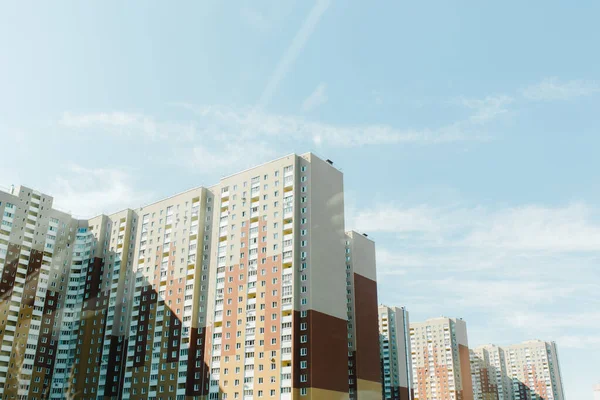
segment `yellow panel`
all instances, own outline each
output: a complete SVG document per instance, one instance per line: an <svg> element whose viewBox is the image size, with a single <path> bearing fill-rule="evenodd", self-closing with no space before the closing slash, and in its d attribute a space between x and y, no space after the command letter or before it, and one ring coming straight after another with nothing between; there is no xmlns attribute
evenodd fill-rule
<svg viewBox="0 0 600 400"><path fill-rule="evenodd" d="M293 392L293 399L296 400L348 400L350 395L346 392L341 392L322 389L314 388L308 388L307 395L302 397L300 394L300 389L294 387ZM381 399L381 393L379 393L379 399Z"/></svg>
<svg viewBox="0 0 600 400"><path fill-rule="evenodd" d="M381 399L382 393L381 383L366 380L358 379L357 384L357 394L358 394L357 398L363 400L377 400Z"/></svg>

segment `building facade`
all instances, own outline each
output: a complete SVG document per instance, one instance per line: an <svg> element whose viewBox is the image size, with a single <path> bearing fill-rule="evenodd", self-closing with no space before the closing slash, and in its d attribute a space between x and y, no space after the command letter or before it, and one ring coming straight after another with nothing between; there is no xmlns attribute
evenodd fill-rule
<svg viewBox="0 0 600 400"><path fill-rule="evenodd" d="M600 385L596 385L595 387L594 385L594 400L600 400Z"/></svg>
<svg viewBox="0 0 600 400"><path fill-rule="evenodd" d="M364 371L372 371L373 361L360 350L355 351L355 365L348 366L350 354L364 340L364 348L368 350L369 339L376 341L376 326L363 328L362 319L371 320L376 313L377 300L374 267L374 249L361 243L354 246L353 233L345 235L342 173L329 163L310 154L289 156L223 179L212 191L218 194L213 239L218 244L216 255L211 262L211 280L217 282L209 296L217 300L209 305L206 362L210 370L209 398L258 398L262 397L332 399L348 398L349 393L379 391L379 379ZM348 292L357 292L364 296L357 306L353 296L349 301ZM356 248L351 257L348 251Z"/></svg>
<svg viewBox="0 0 600 400"><path fill-rule="evenodd" d="M80 221L52 208L52 197L23 187L9 193L0 192L1 229L0 234L0 341L0 399L76 398L81 399L206 399L297 398L318 399L379 398L381 393L378 350L376 277L374 243L360 233L344 231L343 174L329 162L308 154L290 155L222 179L217 185L197 188L140 208Z"/></svg>
<svg viewBox="0 0 600 400"><path fill-rule="evenodd" d="M382 398L396 400L409 400L413 398L414 394L412 388L412 370L409 319L409 313L405 308L391 307L379 305L379 323L380 351L382 382Z"/></svg>
<svg viewBox="0 0 600 400"><path fill-rule="evenodd" d="M484 345L471 350L471 369L474 397L475 400L512 400L511 394L512 384L506 372L506 363L504 350L498 346L492 345Z"/></svg>
<svg viewBox="0 0 600 400"><path fill-rule="evenodd" d="M410 323L411 352L412 356L414 400L473 400L473 393L466 323L461 319L439 317L416 323Z"/></svg>
<svg viewBox="0 0 600 400"><path fill-rule="evenodd" d="M0 342L0 399L19 399L64 398L63 394L68 388L68 376L73 367L80 313L82 291L91 243L85 224L72 218L68 215L52 208L53 198L23 186L13 189L10 193L0 192L0 214L1 218L0 235Z"/></svg>
<svg viewBox="0 0 600 400"><path fill-rule="evenodd" d="M381 372L379 368L379 337L377 329L378 314L375 257L375 243L365 235L352 231L346 233L346 269L348 337L348 368L350 375L349 399L379 399L381 395Z"/></svg>
<svg viewBox="0 0 600 400"><path fill-rule="evenodd" d="M534 340L503 347L506 361L506 371L512 383L512 394L514 399L529 400L565 400L556 343Z"/></svg>

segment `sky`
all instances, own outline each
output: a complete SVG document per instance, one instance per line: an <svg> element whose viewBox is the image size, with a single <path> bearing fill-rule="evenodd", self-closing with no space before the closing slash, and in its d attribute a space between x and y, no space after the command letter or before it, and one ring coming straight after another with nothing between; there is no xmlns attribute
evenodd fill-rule
<svg viewBox="0 0 600 400"><path fill-rule="evenodd" d="M110 1L0 2L0 187L23 184L55 196L56 207L82 217L138 206L193 187L216 184L220 177L283 155L311 151L334 162L344 173L347 227L368 233L377 243L379 302L408 308L414 321L442 315L461 317L467 321L470 345L512 343L536 338L556 341L568 400L592 400L592 386L600 381L600 156L600 52L599 1L533 1L474 2L419 1L371 2L323 0L289 1L188 2Z"/></svg>

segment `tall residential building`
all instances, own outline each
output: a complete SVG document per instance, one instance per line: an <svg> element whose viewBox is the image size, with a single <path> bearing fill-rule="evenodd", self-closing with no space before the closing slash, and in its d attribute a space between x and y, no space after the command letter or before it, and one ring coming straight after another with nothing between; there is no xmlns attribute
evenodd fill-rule
<svg viewBox="0 0 600 400"><path fill-rule="evenodd" d="M136 224L132 237L134 251L135 279L130 295L132 299L124 373L121 386L124 398L183 398L206 395L207 369L204 363L206 311L211 247L212 216L214 207L213 196L207 189L199 187L143 207L135 211ZM114 395L105 388L103 392L105 397Z"/></svg>
<svg viewBox="0 0 600 400"><path fill-rule="evenodd" d="M66 387L68 372L73 366L80 313L82 290L91 242L84 225L68 215L52 208L53 198L26 187L18 187L9 193L0 192L0 278L0 399L18 399L65 398L62 394Z"/></svg>
<svg viewBox="0 0 600 400"><path fill-rule="evenodd" d="M414 400L472 400L473 396L466 322L461 319L439 317L416 323L410 323L410 331L413 373Z"/></svg>
<svg viewBox="0 0 600 400"><path fill-rule="evenodd" d="M373 253L362 255L362 251L372 251L371 246L360 241L354 246L353 234L346 236L344 230L344 204L342 174L329 163L309 154L300 156L292 155L225 178L212 190L215 194L215 225L212 233L215 244L211 264L211 278L216 284L208 297L217 299L209 304L208 315L206 364L210 367L209 398L248 399L261 397L331 399L347 398L350 389L366 393L379 391L379 378L371 373L378 365L370 354L369 340L377 340L376 325L369 326L377 307ZM349 352L356 352L354 366L348 366ZM346 240L353 255L346 255ZM348 290L356 294L348 302ZM348 325L348 317L353 313L355 319Z"/></svg>
<svg viewBox="0 0 600 400"><path fill-rule="evenodd" d="M379 367L379 337L377 329L378 312L375 255L375 243L364 234L353 232L346 232L346 272L348 323L348 367L350 375L349 382L350 386L349 391L350 399L381 399L381 373Z"/></svg>
<svg viewBox="0 0 600 400"><path fill-rule="evenodd" d="M409 313L405 308L391 307L380 305L379 310L380 360L381 358L382 384L382 398L396 400L409 400L413 398L412 387L412 375L411 350L409 330Z"/></svg>
<svg viewBox="0 0 600 400"><path fill-rule="evenodd" d="M471 350L471 369L474 397L475 400L512 400L512 384L506 372L505 354L503 349L494 345L484 345Z"/></svg>
<svg viewBox="0 0 600 400"><path fill-rule="evenodd" d="M507 375L512 381L512 394L515 399L526 400L565 400L561 376L556 343L534 340L503 347L505 354Z"/></svg>
<svg viewBox="0 0 600 400"><path fill-rule="evenodd" d="M24 187L0 195L1 228L0 233L0 399L205 399L298 398L317 399L378 398L381 394L378 351L376 278L374 243L363 235L344 231L343 175L331 163L309 154L287 156L222 179L218 185L193 189L146 206L80 221L52 208L52 197Z"/></svg>

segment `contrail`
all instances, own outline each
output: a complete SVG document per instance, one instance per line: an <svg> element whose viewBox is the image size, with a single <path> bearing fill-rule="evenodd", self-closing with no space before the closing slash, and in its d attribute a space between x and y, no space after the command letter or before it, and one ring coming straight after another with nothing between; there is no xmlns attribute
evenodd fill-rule
<svg viewBox="0 0 600 400"><path fill-rule="evenodd" d="M256 108L261 109L269 103L280 82L286 75L290 67L294 62L300 53L313 32L322 16L331 4L331 0L317 0L291 44L278 64L266 87L261 96Z"/></svg>

